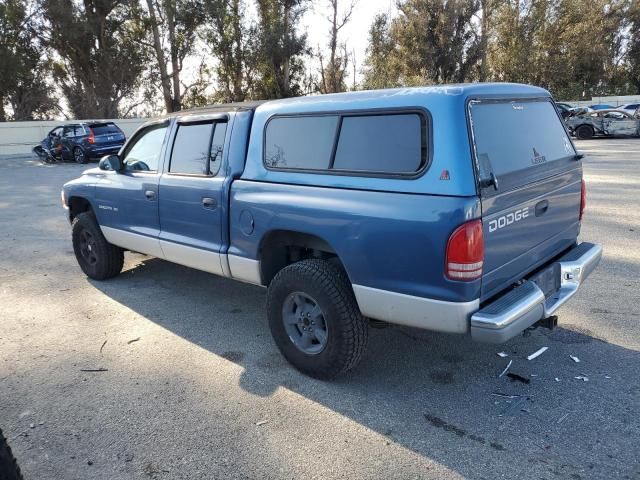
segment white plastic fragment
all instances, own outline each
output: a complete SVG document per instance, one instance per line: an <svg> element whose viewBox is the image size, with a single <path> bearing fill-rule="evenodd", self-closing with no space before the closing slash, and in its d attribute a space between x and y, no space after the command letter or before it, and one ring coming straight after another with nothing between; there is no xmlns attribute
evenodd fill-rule
<svg viewBox="0 0 640 480"><path fill-rule="evenodd" d="M506 374L513 362L513 360L510 360L506 367L499 376L498 378L499 378Z"/></svg>
<svg viewBox="0 0 640 480"><path fill-rule="evenodd" d="M548 351L548 347L543 347L541 348L527 357L527 361L528 359L529 361L536 358L546 351L547 349Z"/></svg>
<svg viewBox="0 0 640 480"><path fill-rule="evenodd" d="M583 380L585 382L589 381L588 377L584 376L575 376L574 378L579 380Z"/></svg>
<svg viewBox="0 0 640 480"><path fill-rule="evenodd" d="M536 377L539 375L537 374L530 374L530 377Z"/></svg>
<svg viewBox="0 0 640 480"><path fill-rule="evenodd" d="M261 426L269 422L267 421L269 420L264 419L266 420L263 420L256 422L256 426Z"/></svg>
<svg viewBox="0 0 640 480"><path fill-rule="evenodd" d="M560 382L560 379L557 377L555 377L555 381L558 382Z"/></svg>
<svg viewBox="0 0 640 480"><path fill-rule="evenodd" d="M505 352L498 352L497 355L502 358L508 357L509 355Z"/></svg>
<svg viewBox="0 0 640 480"><path fill-rule="evenodd" d="M572 360L576 363L580 363L580 359L578 357L571 355L569 355Z"/></svg>
<svg viewBox="0 0 640 480"><path fill-rule="evenodd" d="M604 378L607 379L611 379L611 377L607 375L606 374Z"/></svg>

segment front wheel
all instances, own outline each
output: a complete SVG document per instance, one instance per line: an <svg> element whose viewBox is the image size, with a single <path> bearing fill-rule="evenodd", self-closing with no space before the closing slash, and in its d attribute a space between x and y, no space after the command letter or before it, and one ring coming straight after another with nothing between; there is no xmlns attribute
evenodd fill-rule
<svg viewBox="0 0 640 480"><path fill-rule="evenodd" d="M88 212L84 212L77 215L74 219L72 225L72 237L74 252L79 265L84 273L90 278L98 280L104 280L118 275L122 269L124 260L123 250L121 248L111 244L105 239L92 213Z"/></svg>
<svg viewBox="0 0 640 480"><path fill-rule="evenodd" d="M323 379L330 379L353 368L358 364L365 349L368 337L368 324L360 312L352 290L346 275L340 268L326 261L317 259L309 259L292 264L281 270L271 282L267 295L267 309L270 328L277 346L287 360L301 372L313 377Z"/></svg>

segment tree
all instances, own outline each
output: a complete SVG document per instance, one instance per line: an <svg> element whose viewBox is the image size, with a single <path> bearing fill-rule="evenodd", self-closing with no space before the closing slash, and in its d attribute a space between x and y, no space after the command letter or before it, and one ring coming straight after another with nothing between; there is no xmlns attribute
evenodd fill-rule
<svg viewBox="0 0 640 480"><path fill-rule="evenodd" d="M477 0L398 0L399 16L392 21L390 32L391 39L396 47L394 52L400 72L400 81L403 85L462 82L470 79L478 62L478 39L472 21L479 8Z"/></svg>
<svg viewBox="0 0 640 480"><path fill-rule="evenodd" d="M330 25L329 40L329 52L328 63L324 66L324 56L320 50L318 53L318 57L320 64L320 75L321 79L320 88L320 93L334 93L346 91L346 80L349 57L346 43L340 44L338 37L340 32L350 20L356 3L352 0L344 12L339 15L339 7L338 0L328 0L331 13L327 19Z"/></svg>
<svg viewBox="0 0 640 480"><path fill-rule="evenodd" d="M369 39L363 71L364 77L363 87L366 89L377 89L393 87L399 85L399 69L395 63L395 58L394 54L396 47L394 40L390 34L390 21L387 14L377 14L369 30Z"/></svg>
<svg viewBox="0 0 640 480"><path fill-rule="evenodd" d="M35 12L29 12L27 4L24 0L6 0L0 4L0 121L5 121L8 117L5 111L5 104L9 104L13 112L12 120L30 120L47 116L56 108L51 96L51 88L46 79L50 71L48 62L41 60L43 49L38 43L34 28Z"/></svg>
<svg viewBox="0 0 640 480"><path fill-rule="evenodd" d="M627 49L626 56L629 83L632 89L630 93L640 94L640 2L634 1L629 10L630 36Z"/></svg>
<svg viewBox="0 0 640 480"><path fill-rule="evenodd" d="M306 34L298 34L298 25L306 9L308 0L257 0L258 13L257 38L258 51L256 65L255 92L261 98L284 98L298 95L302 93L302 88L300 83L305 72L303 56L308 55L307 40Z"/></svg>
<svg viewBox="0 0 640 480"><path fill-rule="evenodd" d="M181 81L181 75L186 57L193 53L199 29L205 22L205 14L200 1L196 0L145 0L146 11L142 12L142 22L151 35L151 42L145 40L140 43L153 51L152 56L155 60L159 75L157 79L161 87L167 113L181 110L183 97L189 89L198 86L198 81L191 85L184 85Z"/></svg>
<svg viewBox="0 0 640 480"><path fill-rule="evenodd" d="M236 102L243 101L252 94L256 62L256 31L255 27L248 28L243 21L245 6L241 0L204 0L207 17L207 26L205 35L213 56L218 62L215 70L217 78L218 90L216 98L225 102Z"/></svg>
<svg viewBox="0 0 640 480"><path fill-rule="evenodd" d="M146 58L140 46L131 22L134 0L37 0L42 10L43 24L40 33L43 42L57 53L60 60L53 65L53 76L67 99L74 118L113 118L118 116L120 103L124 98L134 96L146 64Z"/></svg>

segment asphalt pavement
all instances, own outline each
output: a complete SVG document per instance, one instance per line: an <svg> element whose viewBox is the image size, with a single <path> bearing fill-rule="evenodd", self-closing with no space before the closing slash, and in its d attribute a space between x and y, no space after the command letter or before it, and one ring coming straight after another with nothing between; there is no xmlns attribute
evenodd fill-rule
<svg viewBox="0 0 640 480"><path fill-rule="evenodd" d="M358 369L334 382L311 380L292 369L278 352L270 336L264 310L265 290L136 254L127 254L124 274L105 282L88 281L76 264L59 195L61 185L87 168L76 164L46 165L29 158L0 159L0 426L7 436L27 479L236 479L433 478L640 479L640 140L598 139L580 142L588 187L588 202L581 238L604 244L604 259L576 297L560 310L559 327L555 331L538 330L500 346L476 344L468 338L397 327L371 330L368 350ZM511 371L531 379L528 384L497 376L512 359ZM543 346L549 349L531 362L525 358Z"/></svg>

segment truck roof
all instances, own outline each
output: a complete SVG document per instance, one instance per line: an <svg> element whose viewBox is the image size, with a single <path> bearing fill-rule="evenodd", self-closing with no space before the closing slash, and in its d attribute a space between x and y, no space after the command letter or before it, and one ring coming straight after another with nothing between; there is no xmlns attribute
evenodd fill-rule
<svg viewBox="0 0 640 480"><path fill-rule="evenodd" d="M361 104L370 101L374 103L385 98L396 97L419 97L424 100L430 97L453 96L451 97L482 95L515 96L550 96L549 92L542 88L523 84L511 83L464 83L455 84L370 90L287 98L283 99L252 101L210 105L172 113L167 115L167 117L186 115L249 110L253 111L257 109L271 111L288 110L306 111L318 106L322 106L321 110L327 110L327 105L336 110L343 110L351 108L350 102Z"/></svg>

